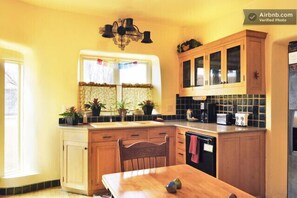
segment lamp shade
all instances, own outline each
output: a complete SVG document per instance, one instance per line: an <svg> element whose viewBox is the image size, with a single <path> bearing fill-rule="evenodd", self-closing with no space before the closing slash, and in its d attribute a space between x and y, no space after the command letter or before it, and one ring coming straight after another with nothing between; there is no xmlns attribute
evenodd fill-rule
<svg viewBox="0 0 297 198"><path fill-rule="evenodd" d="M144 33L144 37L142 41L140 42L145 43L153 43L153 42L150 37L150 31L144 31L143 35Z"/></svg>
<svg viewBox="0 0 297 198"><path fill-rule="evenodd" d="M135 31L135 29L133 23L133 19L131 18L127 18L125 19L126 21L126 26L125 27L126 31Z"/></svg>
<svg viewBox="0 0 297 198"><path fill-rule="evenodd" d="M113 26L109 24L106 24L104 30L105 28L103 35L102 33L102 37L108 38L112 38L115 37L112 31Z"/></svg>

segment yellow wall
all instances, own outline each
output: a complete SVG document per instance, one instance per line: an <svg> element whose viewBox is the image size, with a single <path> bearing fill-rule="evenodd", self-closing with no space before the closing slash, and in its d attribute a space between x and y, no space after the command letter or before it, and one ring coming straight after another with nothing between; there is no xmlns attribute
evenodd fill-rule
<svg viewBox="0 0 297 198"><path fill-rule="evenodd" d="M63 106L77 105L77 93L78 87L77 74L78 70L77 67L80 50L86 49L91 50L118 52L122 52L119 48L113 44L113 40L103 38L98 34L98 29L106 23L110 23L122 16L110 16L106 19L87 15L76 14L31 6L15 0L3 0L0 2L0 47L6 47L1 44L6 43L12 45L19 44L27 48L29 52L25 54L25 110L26 114L25 119L25 132L24 137L34 143L25 145L24 150L28 157L36 155L36 159L33 158L29 160L33 169L37 169L39 174L20 180L6 180L0 179L0 187L23 185L43 181L59 179L59 133L57 129L58 125L58 114L61 113ZM172 26L153 24L137 20L137 17L131 16L135 18L135 22L141 30L150 30L154 44L146 45L139 42L131 42L126 48L124 52L128 53L157 55L160 59L162 82L162 90L167 90L162 95L162 114L175 114L175 95L177 92L178 82L171 79L178 79L178 60L176 54L176 42L180 40L181 33L180 28ZM1 143L4 138L0 138Z"/></svg>
<svg viewBox="0 0 297 198"><path fill-rule="evenodd" d="M288 93L287 82L288 78L287 47L289 41L297 40L297 30L296 25L243 25L244 17L242 8L234 8L230 14L225 16L219 20L217 20L199 27L183 29L184 39L195 38L203 43L207 43L223 37L240 31L246 29L251 29L260 31L264 31L268 33L266 40L266 114L266 125L267 129L266 138L266 195L271 198L286 197L287 193L287 123ZM286 0L280 1L275 1L264 0L260 1L252 1L245 9L297 9L297 1Z"/></svg>

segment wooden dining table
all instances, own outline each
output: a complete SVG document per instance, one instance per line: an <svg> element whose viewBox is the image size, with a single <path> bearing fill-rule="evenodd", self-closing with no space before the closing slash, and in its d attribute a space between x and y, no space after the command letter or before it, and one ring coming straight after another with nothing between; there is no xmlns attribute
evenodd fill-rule
<svg viewBox="0 0 297 198"><path fill-rule="evenodd" d="M252 198L253 196L241 190L203 172L188 165L184 164L182 165L178 165L148 169L133 171L106 174L102 176L102 181L104 185L111 193L116 198L147 198L176 197L180 197L189 198L193 197L202 198L228 198L233 193L238 198ZM182 184L182 188L177 190L175 194L168 193L165 187L168 183L177 178L179 178Z"/></svg>

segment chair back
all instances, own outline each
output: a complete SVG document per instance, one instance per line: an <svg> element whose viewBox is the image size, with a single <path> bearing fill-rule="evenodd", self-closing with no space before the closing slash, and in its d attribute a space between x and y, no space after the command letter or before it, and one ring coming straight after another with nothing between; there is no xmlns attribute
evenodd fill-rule
<svg viewBox="0 0 297 198"><path fill-rule="evenodd" d="M168 166L169 164L169 138L167 135L165 138L165 142L159 144L148 142L137 142L133 144L127 146L122 144L124 143L123 142L120 138L118 141L119 153L121 170L122 172L126 171L144 169L153 168L163 166Z"/></svg>

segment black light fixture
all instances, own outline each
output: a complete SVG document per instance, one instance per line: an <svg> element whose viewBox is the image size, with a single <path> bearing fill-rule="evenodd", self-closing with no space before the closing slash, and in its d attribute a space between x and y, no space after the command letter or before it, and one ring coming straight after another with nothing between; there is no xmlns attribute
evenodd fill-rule
<svg viewBox="0 0 297 198"><path fill-rule="evenodd" d="M129 44L131 40L136 42L141 39L142 39L141 43L151 43L153 42L150 37L150 31L144 31L143 33L139 31L139 28L135 25L133 23L133 19L131 18L126 18L124 19L118 19L116 22L115 20L111 26L111 24L107 24L103 27L99 27L99 33L102 34L102 37L109 38L113 38L114 44L119 46L118 47L122 50Z"/></svg>

